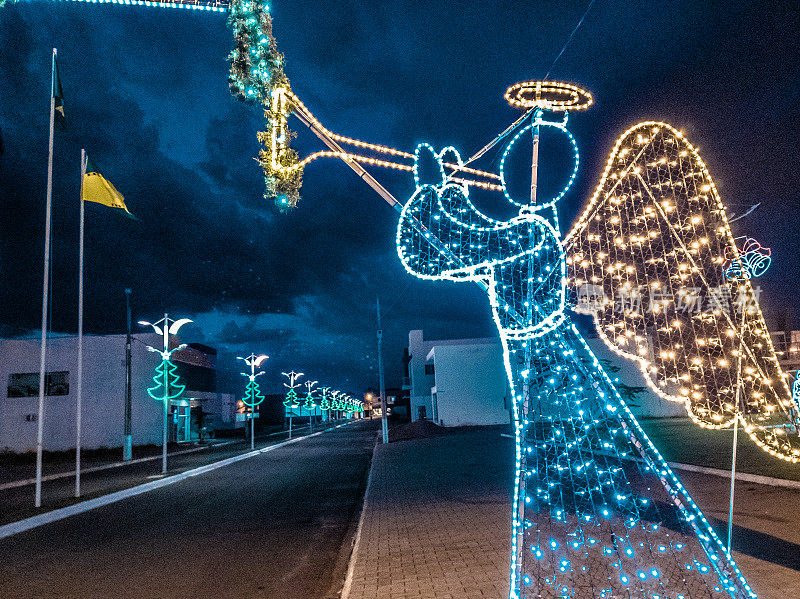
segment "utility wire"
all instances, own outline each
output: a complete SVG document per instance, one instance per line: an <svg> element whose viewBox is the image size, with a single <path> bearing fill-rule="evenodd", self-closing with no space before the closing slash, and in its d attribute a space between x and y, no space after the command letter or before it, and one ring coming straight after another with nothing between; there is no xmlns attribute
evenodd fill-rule
<svg viewBox="0 0 800 599"><path fill-rule="evenodd" d="M596 0L592 0L583 15L580 19L570 35L562 47L560 51L549 68L545 76L544 75L544 80L547 80L553 68L562 55L573 38L575 34L580 27L593 5Z"/></svg>
<svg viewBox="0 0 800 599"><path fill-rule="evenodd" d="M506 137L536 109L535 107L530 109L485 146L464 162L463 166L466 166L482 157L488 151L496 145ZM543 80L547 80L555 64L560 58L587 16L595 1L591 0L587 8L564 44L545 75Z"/></svg>

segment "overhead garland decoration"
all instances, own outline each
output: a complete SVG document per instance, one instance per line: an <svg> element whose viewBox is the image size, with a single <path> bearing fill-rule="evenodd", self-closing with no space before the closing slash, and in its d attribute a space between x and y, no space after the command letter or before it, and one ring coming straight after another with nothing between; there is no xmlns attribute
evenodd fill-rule
<svg viewBox="0 0 800 599"><path fill-rule="evenodd" d="M284 71L284 57L278 50L272 30L272 19L268 2L255 0L235 0L231 2L228 22L234 32L234 48L229 56L230 66L229 83L233 94L245 102L265 106L266 131L258 133L258 139L264 146L259 155L259 163L263 166L265 177L265 198L274 200L282 211L296 206L299 199L299 190L302 183L302 170L290 169L297 161L297 153L287 146L295 135L286 125L287 112L278 110L273 101L275 88L291 90L289 81ZM278 136L287 147L278 159L278 168L273 167L272 161L265 159L272 136Z"/></svg>

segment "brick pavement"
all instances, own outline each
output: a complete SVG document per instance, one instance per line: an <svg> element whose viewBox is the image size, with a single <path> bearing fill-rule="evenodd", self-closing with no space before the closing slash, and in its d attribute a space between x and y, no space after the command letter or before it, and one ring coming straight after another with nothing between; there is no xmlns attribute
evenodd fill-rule
<svg viewBox="0 0 800 599"><path fill-rule="evenodd" d="M370 486L365 501L361 535L354 557L351 586L342 599L454 599L490 597L496 599L507 598L510 549L510 494L513 484L513 439L500 436L508 426L474 429L460 429L438 437L397 442L376 448Z"/></svg>
<svg viewBox="0 0 800 599"><path fill-rule="evenodd" d="M508 595L510 507L513 472L513 439L502 437L503 427L455 430L443 436L378 445L374 454L370 487L365 499L360 539L351 561L352 577L341 599L466 599L481 598L506 599ZM796 525L800 508L800 491L740 482L736 490L734 556L761 599L785 599L800 597L800 530ZM725 538L729 480L682 470L679 475L720 534Z"/></svg>

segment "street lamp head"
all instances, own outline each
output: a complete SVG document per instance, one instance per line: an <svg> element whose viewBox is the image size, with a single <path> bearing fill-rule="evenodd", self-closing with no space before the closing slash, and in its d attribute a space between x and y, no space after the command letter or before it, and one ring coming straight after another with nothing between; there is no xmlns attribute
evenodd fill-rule
<svg viewBox="0 0 800 599"><path fill-rule="evenodd" d="M147 321L142 320L138 321L138 324L142 326L153 326L152 323L151 323Z"/></svg>

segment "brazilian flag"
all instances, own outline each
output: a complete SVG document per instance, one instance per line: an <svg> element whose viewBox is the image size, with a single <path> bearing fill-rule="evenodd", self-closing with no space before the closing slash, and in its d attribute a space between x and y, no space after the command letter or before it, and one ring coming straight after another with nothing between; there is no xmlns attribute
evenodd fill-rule
<svg viewBox="0 0 800 599"><path fill-rule="evenodd" d="M55 124L62 130L66 127L66 122L63 101L63 92L58 69L57 56L55 53L53 56L52 83L52 93L55 109L54 116Z"/></svg>
<svg viewBox="0 0 800 599"><path fill-rule="evenodd" d="M124 211L124 215L134 220L138 220L134 215L129 212L125 204L124 197L114 186L111 182L106 179L97 170L87 157L85 173L82 184L82 200L97 203Z"/></svg>

